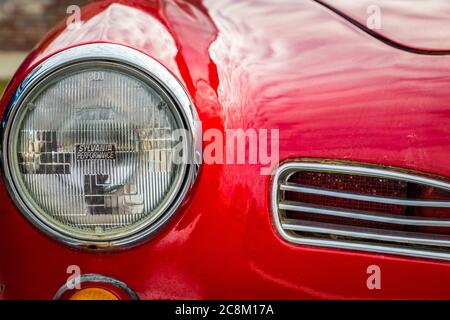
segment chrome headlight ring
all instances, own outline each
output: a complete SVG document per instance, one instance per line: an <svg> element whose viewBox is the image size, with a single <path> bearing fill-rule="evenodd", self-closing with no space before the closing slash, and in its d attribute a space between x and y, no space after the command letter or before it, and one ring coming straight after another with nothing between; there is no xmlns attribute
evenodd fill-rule
<svg viewBox="0 0 450 320"><path fill-rule="evenodd" d="M13 200L24 216L38 228L54 238L70 246L85 248L107 249L119 249L132 246L148 238L161 228L174 214L195 182L200 167L202 143L202 131L196 110L188 94L178 80L162 65L150 57L136 50L121 45L101 43L103 44L89 44L71 48L56 54L44 61L34 69L20 85L10 102L2 121L2 165L8 190ZM24 185L17 176L15 159L16 155L14 147L18 136L16 127L23 124L17 124L18 115L25 113L24 109L33 95L59 76L72 72L83 66L100 66L106 70L117 70L146 83L159 95L165 99L179 126L186 131L186 163L182 164L171 189L167 191L171 195L162 200L153 216L140 224L125 230L120 230L110 235L79 233L75 233L49 220L47 216L40 214L24 195Z"/></svg>

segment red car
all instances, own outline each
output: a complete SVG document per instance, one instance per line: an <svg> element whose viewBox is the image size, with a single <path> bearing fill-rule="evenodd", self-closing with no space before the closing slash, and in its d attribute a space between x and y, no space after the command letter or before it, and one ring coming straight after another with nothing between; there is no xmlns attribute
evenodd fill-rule
<svg viewBox="0 0 450 320"><path fill-rule="evenodd" d="M121 1L101 0L72 11L29 55L11 81L2 99L0 213L0 299L450 299L450 55L450 2L443 0L361 1L303 0L257 1L209 0Z"/></svg>

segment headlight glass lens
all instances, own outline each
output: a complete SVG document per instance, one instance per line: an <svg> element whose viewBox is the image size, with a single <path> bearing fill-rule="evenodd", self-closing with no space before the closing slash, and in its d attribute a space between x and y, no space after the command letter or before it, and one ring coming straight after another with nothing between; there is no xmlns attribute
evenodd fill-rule
<svg viewBox="0 0 450 320"><path fill-rule="evenodd" d="M22 198L32 212L47 224L61 232L81 239L106 240L118 238L147 227L162 214L179 188L183 178L185 166L173 160L177 143L187 143L186 139L180 139L172 135L174 131L183 127L183 120L173 102L160 86L137 72L129 72L120 66L85 63L57 73L45 81L45 85L38 85L23 102L14 118L10 131L11 151L9 160L13 179Z"/></svg>

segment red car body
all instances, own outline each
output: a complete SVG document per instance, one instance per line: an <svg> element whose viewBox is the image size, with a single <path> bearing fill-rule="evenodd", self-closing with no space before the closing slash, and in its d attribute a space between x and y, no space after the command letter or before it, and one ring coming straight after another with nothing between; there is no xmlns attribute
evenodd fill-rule
<svg viewBox="0 0 450 320"><path fill-rule="evenodd" d="M355 23L364 23L367 0L352 6L348 0L338 4L293 0L271 1L176 1L111 1L94 1L82 8L80 29L70 30L63 21L34 49L13 78L2 99L0 110L4 111L19 84L39 62L65 49L87 43L116 43L136 49L154 58L171 71L183 83L193 100L204 128L280 129L280 161L298 158L324 158L388 165L450 177L450 55L449 24L444 14L450 7L446 1L426 1L434 4L432 21L426 20L428 12L415 8L416 1L404 1L396 7L390 7L387 1L382 1L386 27L380 31L361 30ZM450 266L448 262L408 257L289 244L281 238L272 225L270 201L271 177L260 175L260 165L204 164L194 188L176 214L155 238L130 249L113 253L95 253L69 248L46 236L26 221L9 197L4 183L0 183L0 283L4 285L0 297L4 299L51 299L67 279L67 265L79 265L82 272L105 275L123 281L143 299L393 299L450 298ZM368 266L376 264L382 269L382 290L369 290L366 285Z"/></svg>

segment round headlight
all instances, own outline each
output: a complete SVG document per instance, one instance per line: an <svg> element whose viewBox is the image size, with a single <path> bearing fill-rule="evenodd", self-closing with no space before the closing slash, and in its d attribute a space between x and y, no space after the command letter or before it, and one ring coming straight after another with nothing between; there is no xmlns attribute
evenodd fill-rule
<svg viewBox="0 0 450 320"><path fill-rule="evenodd" d="M3 146L5 172L13 198L24 214L41 229L71 245L101 247L122 246L132 244L154 232L166 222L183 200L198 171L199 142L197 116L188 96L174 77L161 65L146 55L125 47L109 44L93 44L70 49L52 57L35 69L20 87L8 112L4 131Z"/></svg>

